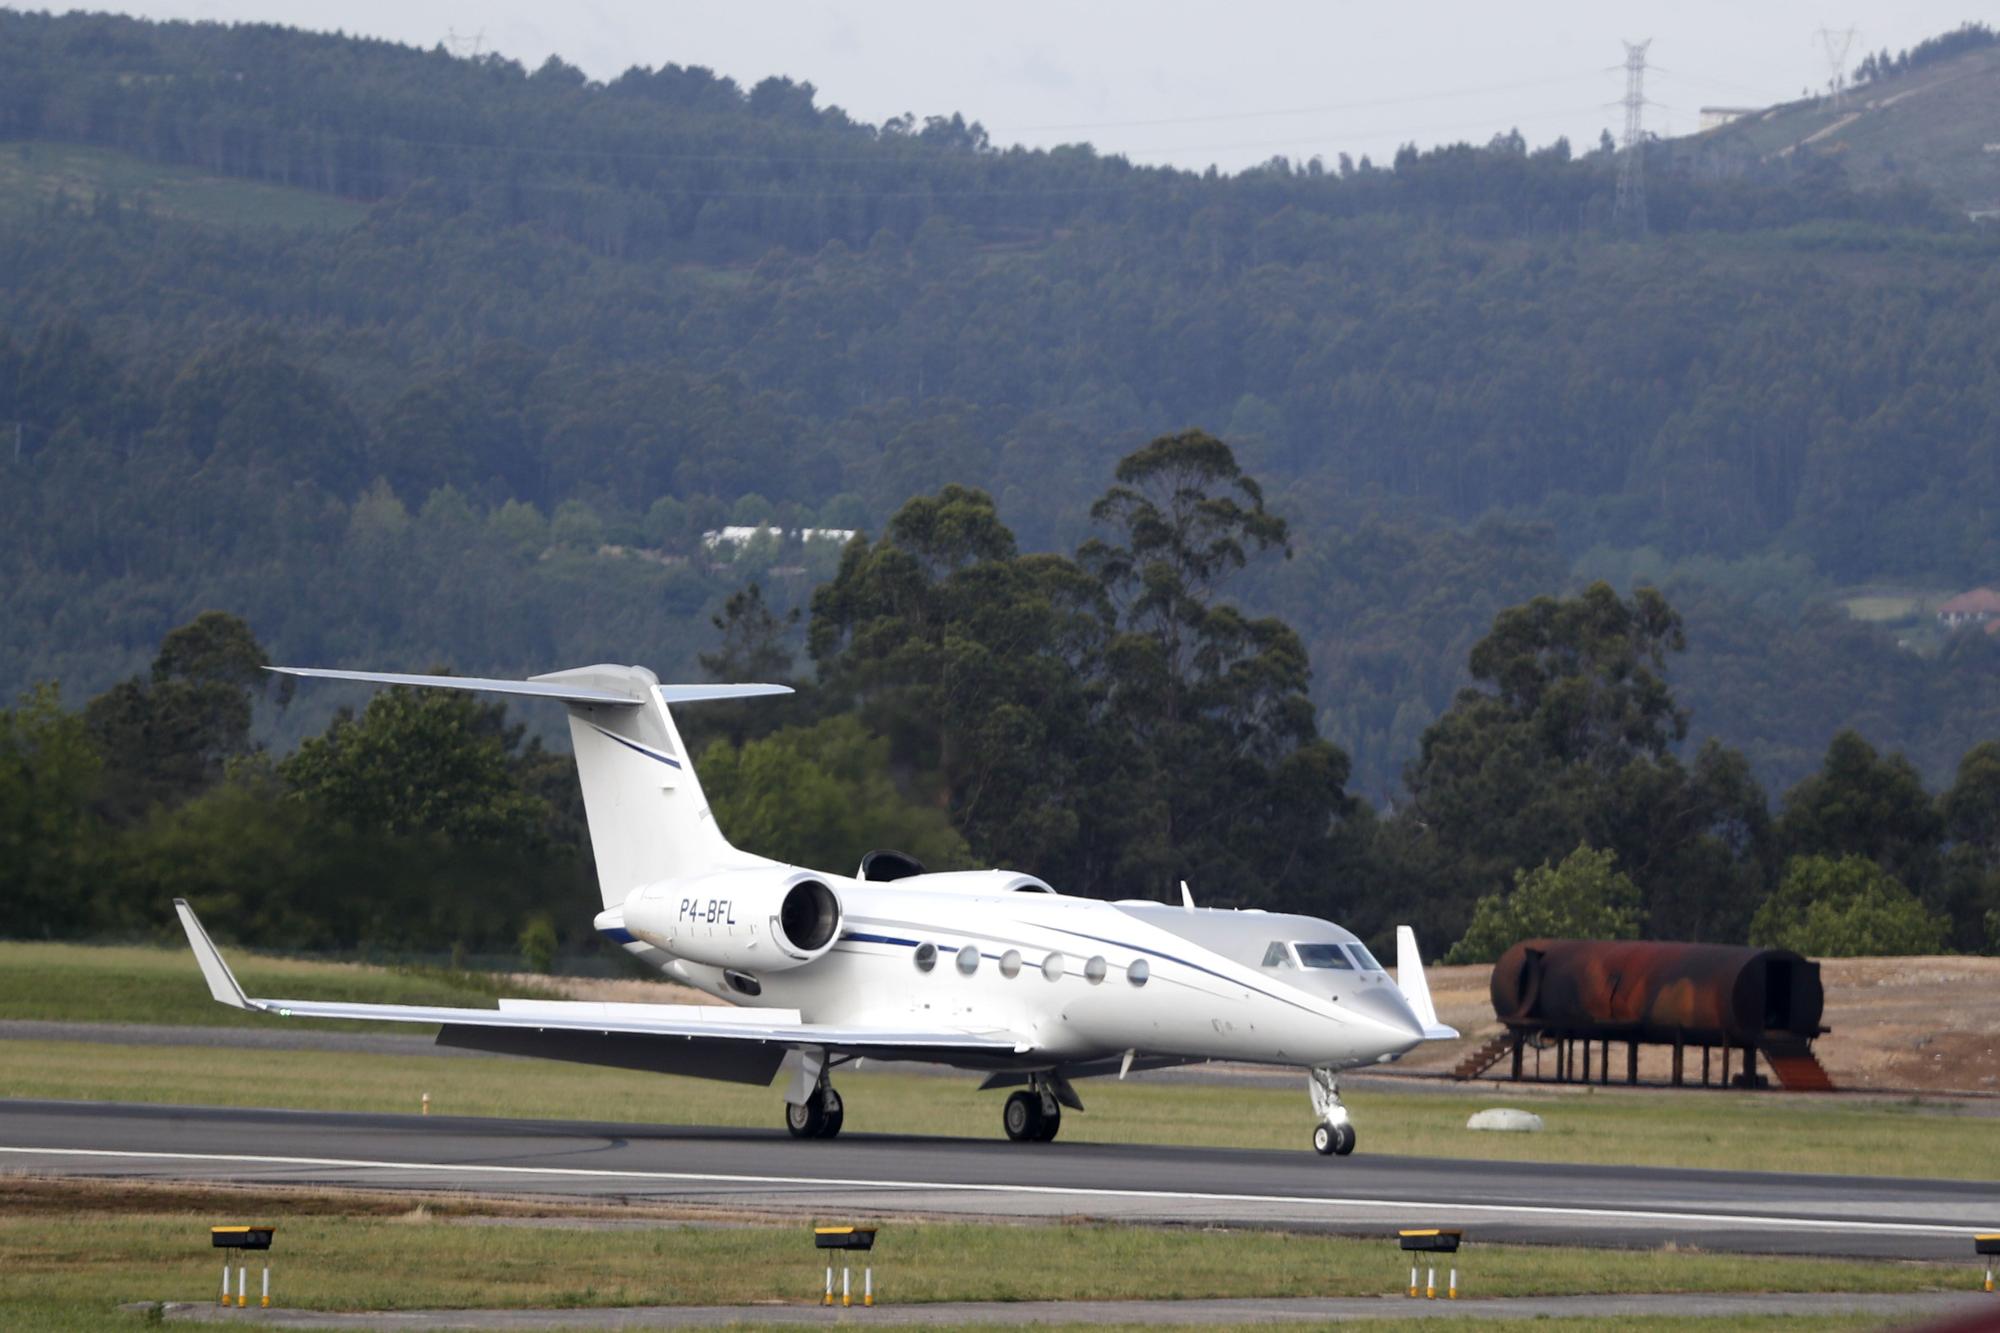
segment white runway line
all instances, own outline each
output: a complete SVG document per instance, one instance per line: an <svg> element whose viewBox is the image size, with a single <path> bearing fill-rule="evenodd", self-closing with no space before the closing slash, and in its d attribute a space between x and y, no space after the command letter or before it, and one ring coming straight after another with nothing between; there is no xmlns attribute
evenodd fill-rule
<svg viewBox="0 0 2000 1333"><path fill-rule="evenodd" d="M1447 1201L1239 1194L1214 1192L943 1182L931 1182L554 1167L415 1162L287 1156L0 1146L0 1153L30 1156L352 1169L416 1173L471 1172L521 1176L655 1181L681 1183L858 1188L913 1192L930 1191L1111 1198L1167 1202L1199 1201L1386 1209L1620 1221L1707 1224L1917 1236L1964 1236L1975 1224L1946 1225L1816 1218L1749 1213L1689 1212L1524 1204L1482 1204Z"/></svg>

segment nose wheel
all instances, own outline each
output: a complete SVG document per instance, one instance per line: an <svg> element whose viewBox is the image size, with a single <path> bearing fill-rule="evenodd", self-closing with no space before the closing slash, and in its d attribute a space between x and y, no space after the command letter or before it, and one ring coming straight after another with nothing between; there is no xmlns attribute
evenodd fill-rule
<svg viewBox="0 0 2000 1333"><path fill-rule="evenodd" d="M1327 1067L1318 1067L1310 1070L1309 1089L1315 1111L1320 1121L1313 1131L1313 1147L1322 1156L1347 1156L1355 1149L1357 1137L1339 1093L1337 1071Z"/></svg>
<svg viewBox="0 0 2000 1333"><path fill-rule="evenodd" d="M1350 1124L1331 1126L1323 1123L1315 1127L1313 1134L1313 1146L1320 1155L1345 1156L1352 1152L1357 1140L1356 1132Z"/></svg>
<svg viewBox="0 0 2000 1333"><path fill-rule="evenodd" d="M804 1139L832 1139L838 1135L844 1120L844 1105L839 1095L830 1084L822 1082L804 1103L786 1105L786 1126L792 1137Z"/></svg>
<svg viewBox="0 0 2000 1333"><path fill-rule="evenodd" d="M1057 1136L1061 1122L1061 1104L1050 1094L1039 1089L1016 1091L1009 1096L1003 1108L1003 1127L1009 1139L1018 1142L1049 1142Z"/></svg>

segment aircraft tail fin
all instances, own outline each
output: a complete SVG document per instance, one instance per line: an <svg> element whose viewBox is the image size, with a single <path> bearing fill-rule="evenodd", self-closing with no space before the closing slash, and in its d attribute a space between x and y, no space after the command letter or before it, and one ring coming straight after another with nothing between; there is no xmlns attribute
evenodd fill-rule
<svg viewBox="0 0 2000 1333"><path fill-rule="evenodd" d="M565 703L604 906L620 906L633 888L662 879L689 877L732 865L756 862L730 845L715 823L671 713L669 704L790 693L790 686L760 684L661 685L651 671L640 667L602 664L541 675L525 681L308 668L269 668L284 674L553 699Z"/></svg>

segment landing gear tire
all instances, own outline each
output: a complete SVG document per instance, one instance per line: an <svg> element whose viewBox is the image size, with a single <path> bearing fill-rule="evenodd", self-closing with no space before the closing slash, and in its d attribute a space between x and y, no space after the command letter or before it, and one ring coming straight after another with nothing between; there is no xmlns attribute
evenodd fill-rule
<svg viewBox="0 0 2000 1333"><path fill-rule="evenodd" d="M1003 1108L1003 1127L1009 1139L1018 1142L1044 1140L1045 1118L1039 1094L1028 1091L1017 1091L1009 1096Z"/></svg>
<svg viewBox="0 0 2000 1333"><path fill-rule="evenodd" d="M1041 1124L1035 1136L1036 1141L1049 1142L1056 1138L1060 1128L1062 1119L1062 1109L1059 1103L1048 1103L1043 1106Z"/></svg>
<svg viewBox="0 0 2000 1333"><path fill-rule="evenodd" d="M1315 1112L1320 1120L1313 1133L1313 1147L1322 1156L1347 1156L1354 1150L1357 1136L1339 1096L1338 1071L1330 1067L1316 1067L1309 1071L1308 1085Z"/></svg>
<svg viewBox="0 0 2000 1333"><path fill-rule="evenodd" d="M788 1103L786 1107L786 1126L792 1137L803 1139L831 1139L839 1133L844 1121L844 1106L838 1094L828 1086L816 1089L806 1102L796 1105Z"/></svg>
<svg viewBox="0 0 2000 1333"><path fill-rule="evenodd" d="M838 1093L828 1085L823 1091L821 1099L825 1116L824 1122L817 1137L823 1139L833 1139L839 1134L844 1122L844 1104Z"/></svg>

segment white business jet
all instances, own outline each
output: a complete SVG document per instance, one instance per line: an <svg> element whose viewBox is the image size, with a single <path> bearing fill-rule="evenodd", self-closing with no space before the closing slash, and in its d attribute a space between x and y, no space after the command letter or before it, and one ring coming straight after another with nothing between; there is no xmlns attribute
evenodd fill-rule
<svg viewBox="0 0 2000 1333"><path fill-rule="evenodd" d="M1337 1083L1342 1070L1394 1060L1423 1041L1459 1035L1438 1022L1410 928L1400 927L1394 980L1351 932L1312 917L1196 908L1184 884L1180 906L1066 896L1032 875L1002 870L932 873L900 852L871 852L852 878L783 864L736 849L717 828L669 709L674 704L789 692L776 685L662 685L644 668L598 665L517 681L286 668L293 675L542 697L566 704L603 900L596 929L663 973L737 1006L499 1000L497 1010L247 998L185 901L175 905L214 997L227 1005L290 1017L384 1020L438 1025L445 1046L767 1085L788 1071L786 1123L796 1138L833 1138L844 1122L832 1071L857 1059L927 1061L987 1072L984 1088L1017 1088L1004 1103L1003 1128L1013 1141L1053 1140L1064 1108L1083 1110L1072 1079L1219 1059L1307 1068L1320 1154L1348 1155L1357 1141Z"/></svg>

